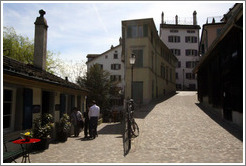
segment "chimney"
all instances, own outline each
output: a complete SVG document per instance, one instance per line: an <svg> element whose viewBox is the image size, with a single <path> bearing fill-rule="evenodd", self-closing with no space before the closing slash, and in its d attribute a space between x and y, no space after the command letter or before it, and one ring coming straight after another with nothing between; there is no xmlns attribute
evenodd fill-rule
<svg viewBox="0 0 246 166"><path fill-rule="evenodd" d="M164 12L162 12L161 19L161 24L164 24Z"/></svg>
<svg viewBox="0 0 246 166"><path fill-rule="evenodd" d="M45 70L46 66L46 62L47 46L47 29L48 27L46 19L45 20L44 16L46 12L42 9L40 10L39 11L40 17L37 17L35 23L35 28L34 45L34 66L35 66L43 70Z"/></svg>
<svg viewBox="0 0 246 166"><path fill-rule="evenodd" d="M177 26L178 24L178 15L175 16L175 22Z"/></svg>
<svg viewBox="0 0 246 166"><path fill-rule="evenodd" d="M196 17L197 12L195 10L193 13L193 25L197 25L197 15Z"/></svg>
<svg viewBox="0 0 246 166"><path fill-rule="evenodd" d="M119 41L119 45L122 45L122 38L120 36Z"/></svg>

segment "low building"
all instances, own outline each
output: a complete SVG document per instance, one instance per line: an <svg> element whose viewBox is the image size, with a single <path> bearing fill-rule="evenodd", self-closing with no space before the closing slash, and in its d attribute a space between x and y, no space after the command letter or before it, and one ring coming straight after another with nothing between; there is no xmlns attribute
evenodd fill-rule
<svg viewBox="0 0 246 166"><path fill-rule="evenodd" d="M243 127L243 55L244 57L243 50L243 4L239 3L234 5L232 9L226 14L224 16L223 20L225 24L220 31L218 35L205 52L200 61L193 71L193 72L197 74L198 90L198 98L201 103L208 105L220 114L222 118L233 122L242 127ZM203 39L200 41L204 41Z"/></svg>
<svg viewBox="0 0 246 166"><path fill-rule="evenodd" d="M165 94L172 93L176 91L176 83L175 70L177 59L167 47L160 39L153 19L151 17L146 19L128 20L122 21L122 58L124 62L125 80L125 98L133 98L135 103L140 104L144 104L148 103L154 99L164 96ZM133 68L133 81L132 78L132 67L129 62L129 58L133 55L134 55L136 59Z"/></svg>
<svg viewBox="0 0 246 166"><path fill-rule="evenodd" d="M37 17L35 24L34 62L33 65L20 62L5 56L3 56L3 116L2 120L3 122L3 132L10 138L15 138L19 137L21 132L26 129L30 129L33 127L33 123L36 118L45 113L49 113L54 116L54 121L58 122L61 116L66 112L69 116L73 107L78 107L83 112L85 108L86 97L88 90L68 81L67 79L63 79L45 71L46 63L47 30L48 26L46 20L41 13L40 17Z"/></svg>

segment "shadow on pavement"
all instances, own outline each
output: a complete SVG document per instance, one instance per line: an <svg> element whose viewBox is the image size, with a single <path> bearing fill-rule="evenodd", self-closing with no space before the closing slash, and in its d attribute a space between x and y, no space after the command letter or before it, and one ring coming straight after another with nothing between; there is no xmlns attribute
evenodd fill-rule
<svg viewBox="0 0 246 166"><path fill-rule="evenodd" d="M136 106L138 107L136 108L134 109L136 109L134 113L134 118L144 119L153 109L156 105L162 102L163 102L168 99L172 97L177 94L176 92L174 93L172 93L164 96L164 97L156 99L157 100L152 101L152 102L145 105Z"/></svg>
<svg viewBox="0 0 246 166"><path fill-rule="evenodd" d="M212 111L212 110L200 103L196 103L197 106L212 119L218 124L234 136L238 139L242 141L243 141L243 130L238 127L237 125L232 123L233 122L226 121L226 120L221 118L218 114Z"/></svg>
<svg viewBox="0 0 246 166"><path fill-rule="evenodd" d="M108 123L108 125L107 125L98 131L98 134L116 134L121 135L123 131L123 125L120 123Z"/></svg>

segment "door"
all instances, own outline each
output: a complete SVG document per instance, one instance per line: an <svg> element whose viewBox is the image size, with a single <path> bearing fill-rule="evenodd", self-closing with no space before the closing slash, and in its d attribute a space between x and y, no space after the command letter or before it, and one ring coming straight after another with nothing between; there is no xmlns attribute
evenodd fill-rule
<svg viewBox="0 0 246 166"><path fill-rule="evenodd" d="M133 82L133 96L134 102L138 104L142 104L143 102L143 82Z"/></svg>

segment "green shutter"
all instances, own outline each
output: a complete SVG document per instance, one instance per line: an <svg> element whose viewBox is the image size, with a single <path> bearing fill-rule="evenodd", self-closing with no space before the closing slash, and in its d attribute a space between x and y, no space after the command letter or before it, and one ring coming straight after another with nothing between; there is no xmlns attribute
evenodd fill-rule
<svg viewBox="0 0 246 166"><path fill-rule="evenodd" d="M143 33L144 37L147 37L148 35L148 25L146 24L144 24L143 29Z"/></svg>
<svg viewBox="0 0 246 166"><path fill-rule="evenodd" d="M132 36L132 31L131 33L132 29L131 31L131 26L128 26L127 29L127 38L131 38Z"/></svg>

